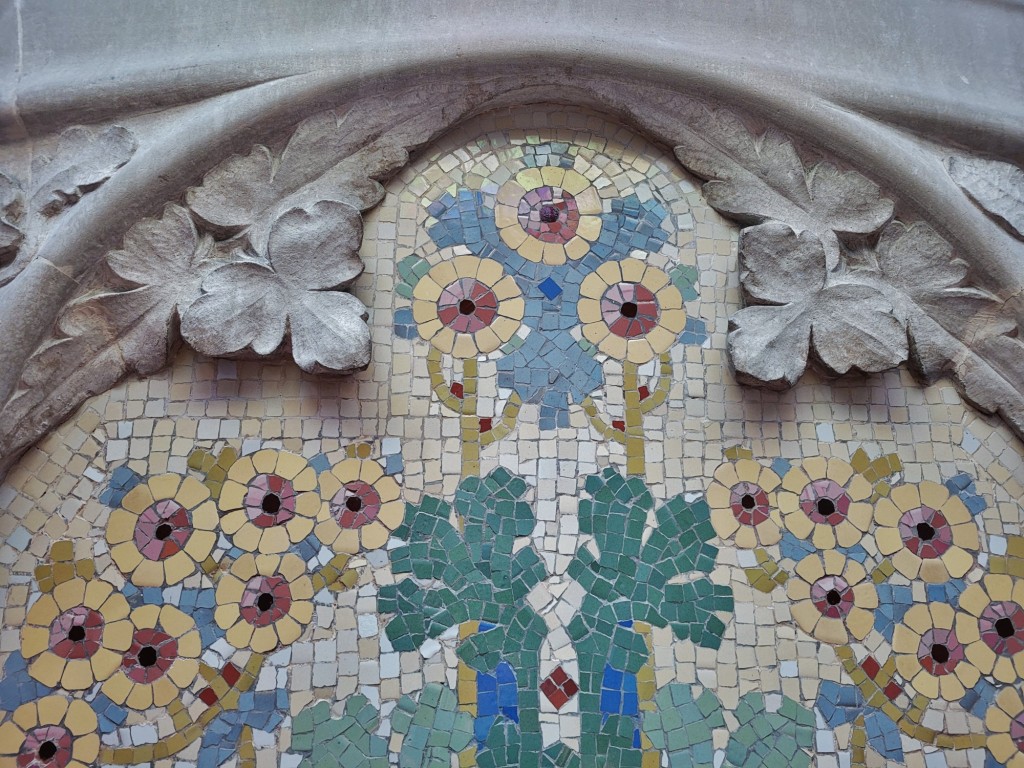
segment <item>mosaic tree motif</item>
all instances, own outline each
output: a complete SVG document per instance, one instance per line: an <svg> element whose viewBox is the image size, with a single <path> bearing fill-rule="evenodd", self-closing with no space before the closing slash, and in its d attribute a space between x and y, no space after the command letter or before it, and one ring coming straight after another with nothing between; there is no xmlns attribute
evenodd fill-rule
<svg viewBox="0 0 1024 768"><path fill-rule="evenodd" d="M29 611L21 631L20 650L5 667L3 705L18 707L0 728L12 740L20 727L14 759L19 765L62 766L86 764L132 765L170 758L198 741L200 768L215 768L237 753L240 766L254 766L253 729L269 731L281 723L289 705L285 690L253 690L268 655L297 641L313 618L313 596L318 590L351 588L356 575L345 567L360 541L346 553L335 554L313 535L314 521L330 519L331 503L320 499L316 470L301 456L266 448L246 457L226 449L218 458L196 451L189 464L205 478L167 474L144 478L126 469L118 470L101 498L113 508L105 525L112 561L127 579L121 588L97 573L94 559L75 559L71 541L54 543L48 563L35 570L40 596ZM125 723L130 710L140 713L162 712L174 729L148 742L116 747L99 741ZM248 652L236 665L235 651Z"/></svg>
<svg viewBox="0 0 1024 768"><path fill-rule="evenodd" d="M706 338L703 322L687 319L682 301L696 298L697 270L657 255L664 268L646 262L669 242L670 214L657 198L636 193L620 196L596 164L591 149L560 141L515 147L479 189L455 188L428 204L428 233L441 252L441 262L414 254L400 263L398 293L412 300L412 308L396 311L396 331L408 339L417 333L432 344L429 361L434 391L446 408L463 415L463 434L473 437L473 430L510 430L522 402L540 404L540 429L569 425L569 402L582 406L603 438L623 443L632 459L630 473L643 474L642 416L664 402L673 371L668 351L677 340L698 344ZM499 388L510 393L504 414L479 418L466 399L476 394L467 383L476 376L477 354L496 358ZM604 418L592 394L602 385L604 360L618 359L626 370L624 418ZM441 367L441 352L463 359L465 382L447 383ZM513 301L515 327L494 314L494 308ZM475 291L485 302L482 306L466 291ZM493 291L508 282L501 298ZM482 268L488 280L475 275Z"/></svg>
<svg viewBox="0 0 1024 768"><path fill-rule="evenodd" d="M1016 537L1012 553L982 559L978 515L986 505L969 476L959 475L945 482L899 482L902 465L897 455L886 455L872 460L860 449L846 462L838 458L808 457L795 466L777 458L770 470L753 461L748 451L732 450L707 491L716 530L750 553L757 565L746 568L751 585L768 593L785 583L795 624L805 633L833 647L852 685L823 681L816 705L829 725L853 724L852 761L862 766L868 746L888 760L904 761L902 736L949 750L985 747L1000 764L1023 751L1015 741L1012 753L1000 734L1016 728L998 707L1011 705L1015 689L997 686L1020 683L1019 659L1024 646L1024 570ZM990 735L950 731L926 723L926 715L937 704L987 719ZM766 540L763 528L773 520L784 524L777 556L764 547L777 539L773 528ZM866 654L853 646L863 640L872 650Z"/></svg>
<svg viewBox="0 0 1024 768"><path fill-rule="evenodd" d="M733 611L732 589L701 575L681 583L668 583L679 574L708 574L713 569L718 549L708 542L715 536L706 503L676 496L658 507L655 513L658 525L643 542L648 513L655 507L654 498L640 478L626 478L611 468L584 481L588 498L579 502L580 531L592 535L600 553L596 558L588 549L580 549L567 572L587 591L578 614L568 626L580 663L581 758L584 765L639 765L643 750L650 752L653 745L642 733L642 709L649 709L654 693L653 676L644 680L641 673L653 654L649 638L641 626L670 627L676 637L709 648L719 648L725 626L718 614Z"/></svg>
<svg viewBox="0 0 1024 768"><path fill-rule="evenodd" d="M522 498L528 488L525 481L500 468L483 478L468 477L460 483L453 503L461 524L457 529L448 521L453 505L427 495L419 504L407 504L406 522L395 534L408 543L390 551L393 572L413 576L379 590L379 611L396 615L387 622L386 633L397 651L417 650L427 638L436 638L452 627L471 626L462 632L457 654L461 662L476 674L477 687L469 695L476 698L474 716L490 723L486 733L477 732L476 760L479 765L510 766L540 766L542 748L539 717L539 689L540 647L548 631L544 622L525 600L530 590L548 576L533 545L514 551L515 538L530 535L536 522L532 509ZM499 669L514 673L514 700L501 702L499 690L491 690L485 683L512 682ZM499 712L483 707L483 697L493 693Z"/></svg>

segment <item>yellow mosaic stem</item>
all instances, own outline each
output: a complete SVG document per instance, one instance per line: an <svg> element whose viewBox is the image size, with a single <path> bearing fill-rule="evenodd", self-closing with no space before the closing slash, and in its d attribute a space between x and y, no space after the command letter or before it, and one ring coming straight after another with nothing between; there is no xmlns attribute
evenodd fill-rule
<svg viewBox="0 0 1024 768"><path fill-rule="evenodd" d="M598 411L596 404L590 396L586 396L582 402L581 406L588 417L591 424L601 437L603 439L617 442L621 444L625 444L625 434L609 425L601 416Z"/></svg>
<svg viewBox="0 0 1024 768"><path fill-rule="evenodd" d="M886 580L895 573L895 568L889 558L883 558L874 568L869 576L874 584L880 584Z"/></svg>
<svg viewBox="0 0 1024 768"><path fill-rule="evenodd" d="M242 729L239 739L237 754L238 756L237 764L238 768L256 768L256 757L255 748L253 742L253 731L251 726L245 725Z"/></svg>
<svg viewBox="0 0 1024 768"><path fill-rule="evenodd" d="M855 768L862 768L867 765L867 756L866 751L868 740L865 726L866 722L864 714L857 716L854 722L851 737L851 765Z"/></svg>
<svg viewBox="0 0 1024 768"><path fill-rule="evenodd" d="M442 405L452 412L461 414L463 410L463 401L452 393L451 389L446 380L442 365L442 354L437 348L430 346L427 358L427 365L432 389Z"/></svg>
<svg viewBox="0 0 1024 768"><path fill-rule="evenodd" d="M462 399L461 424L462 459L462 477L479 476L480 472L480 458L481 438L479 418L477 412L478 402L477 398L478 390L478 364L476 358L468 358L463 361L463 380L464 394Z"/></svg>
<svg viewBox="0 0 1024 768"><path fill-rule="evenodd" d="M325 588L338 591L354 587L358 579L358 573L354 570L346 567L351 556L347 554L340 554L335 556L325 565L312 574L311 579L315 593Z"/></svg>
<svg viewBox="0 0 1024 768"><path fill-rule="evenodd" d="M643 413L648 413L662 404L666 401L669 393L672 381L673 368L670 354L665 352L660 355L660 363L659 376L654 391L642 403L641 408Z"/></svg>
<svg viewBox="0 0 1024 768"><path fill-rule="evenodd" d="M653 654L654 650L651 624L643 622L634 622L633 629L643 637L648 651L648 660L637 673L637 689L640 712L654 712L658 710L654 701L656 690L656 683ZM661 768L661 751L656 749L646 733L641 732L641 747L642 751L641 768Z"/></svg>
<svg viewBox="0 0 1024 768"><path fill-rule="evenodd" d="M767 594L786 583L790 576L775 560L771 554L762 548L755 548L754 552L758 566L744 569L749 584L754 588Z"/></svg>
<svg viewBox="0 0 1024 768"><path fill-rule="evenodd" d="M643 430L643 410L639 392L638 369L637 364L627 360L624 364L623 375L623 381L625 404L625 430L626 464L627 474L633 476L643 476L645 472L645 444Z"/></svg>
<svg viewBox="0 0 1024 768"><path fill-rule="evenodd" d="M891 681L894 667L887 662L873 680L856 660L853 650L848 645L836 646L836 652L844 669L861 691L867 705L880 710L895 723L904 734L923 743L943 748L961 750L985 747L986 737L985 733L949 734L937 731L920 724L925 712L932 702L929 698L919 695L914 697L910 707L905 710L893 703L884 692L885 686Z"/></svg>
<svg viewBox="0 0 1024 768"><path fill-rule="evenodd" d="M480 434L480 446L486 446L494 443L504 438L514 430L522 404L522 400L516 391L511 393L503 409L502 414L497 424L493 425L491 430Z"/></svg>
<svg viewBox="0 0 1024 768"><path fill-rule="evenodd" d="M159 742L132 747L101 747L99 762L104 765L130 765L154 762L171 756L180 752L199 739L212 721L223 712L236 708L240 694L252 687L257 681L260 669L265 659L263 654L254 653L245 666L244 671L234 688L230 689L214 704L201 713L195 721Z"/></svg>
<svg viewBox="0 0 1024 768"><path fill-rule="evenodd" d="M475 720L478 710L477 673L460 658L457 661L457 693L460 711L466 713ZM476 760L476 745L472 743L457 755L459 768L472 768L477 765ZM459 624L459 639L460 643L469 637L477 633L479 629L479 621L471 620Z"/></svg>

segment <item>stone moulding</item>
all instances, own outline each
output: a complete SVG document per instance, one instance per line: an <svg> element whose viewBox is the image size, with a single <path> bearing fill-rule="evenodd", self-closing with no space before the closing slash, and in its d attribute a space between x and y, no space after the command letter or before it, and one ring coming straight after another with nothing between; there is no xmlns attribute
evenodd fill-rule
<svg viewBox="0 0 1024 768"><path fill-rule="evenodd" d="M671 148L685 168L706 181L703 192L714 208L740 223L741 286L748 305L732 317L728 345L740 381L772 387L791 386L811 363L836 376L851 370L875 372L906 363L925 381L949 375L979 409L1000 413L1019 434L1024 434L1024 345L1017 339L1024 282L1024 244L1020 238L1024 174L1013 166L948 150L866 117L777 88L763 95L723 81L687 90L575 70L569 77L542 67L512 75L471 75L397 84L384 93L347 99L321 75L271 82L202 102L155 130L118 125L67 129L34 171L29 193L13 172L0 175L0 312L7 345L0 353L0 475L21 453L88 398L131 374L146 375L160 369L180 339L209 356L289 355L306 371L345 373L369 364L367 310L344 290L360 273L361 214L381 201L384 182L405 165L410 155L455 125L486 111L545 101L609 112Z"/></svg>

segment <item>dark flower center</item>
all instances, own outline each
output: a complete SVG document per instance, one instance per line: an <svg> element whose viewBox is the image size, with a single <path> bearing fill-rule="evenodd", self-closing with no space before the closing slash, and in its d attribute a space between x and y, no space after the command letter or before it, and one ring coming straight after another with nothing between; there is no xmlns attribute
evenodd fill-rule
<svg viewBox="0 0 1024 768"><path fill-rule="evenodd" d="M56 755L58 749L56 744L52 741L49 740L44 742L39 746L38 753L39 758L43 761L48 761Z"/></svg>
<svg viewBox="0 0 1024 768"><path fill-rule="evenodd" d="M918 536L922 541L929 541L933 539L935 535L935 530L928 522L922 522L916 525L916 529Z"/></svg>
<svg viewBox="0 0 1024 768"><path fill-rule="evenodd" d="M271 609L274 604L274 597L271 593L265 592L259 595L256 602L257 608L261 611L265 612Z"/></svg>
<svg viewBox="0 0 1024 768"><path fill-rule="evenodd" d="M638 312L638 306L635 302L627 301L622 304L620 308L620 312L623 317L631 319L636 317Z"/></svg>
<svg viewBox="0 0 1024 768"><path fill-rule="evenodd" d="M749 510L754 508L757 504L755 498L750 494L744 494L741 499L741 504L743 508Z"/></svg>
<svg viewBox="0 0 1024 768"><path fill-rule="evenodd" d="M85 639L86 635L85 628L80 625L75 625L68 630L67 637L73 642L79 642Z"/></svg>
<svg viewBox="0 0 1024 768"><path fill-rule="evenodd" d="M1009 618L1004 617L997 620L994 625L997 633L1001 638L1009 638L1014 636L1016 632L1013 621Z"/></svg>
<svg viewBox="0 0 1024 768"><path fill-rule="evenodd" d="M836 510L835 502L829 498L819 498L816 503L816 507L819 514L824 517L828 517L834 514Z"/></svg>
<svg viewBox="0 0 1024 768"><path fill-rule="evenodd" d="M352 496L347 499L345 503L346 507L349 511L356 512L360 511L363 505L362 499L357 496Z"/></svg>
<svg viewBox="0 0 1024 768"><path fill-rule="evenodd" d="M541 206L539 215L542 222L547 223L552 223L558 220L560 216L558 208L552 205L544 205Z"/></svg>
<svg viewBox="0 0 1024 768"><path fill-rule="evenodd" d="M274 515L280 510L281 504L281 500L279 496L272 493L268 493L262 498L261 505L262 510L268 514Z"/></svg>
<svg viewBox="0 0 1024 768"><path fill-rule="evenodd" d="M460 314L467 316L473 314L476 309L476 305L475 302L467 298L460 301L458 306Z"/></svg>
<svg viewBox="0 0 1024 768"><path fill-rule="evenodd" d="M838 590L834 589L828 591L826 595L826 600L829 605L838 605L842 599L841 595Z"/></svg>
<svg viewBox="0 0 1024 768"><path fill-rule="evenodd" d="M930 655L934 661L940 664L946 663L949 659L950 655L948 647L943 644L932 644Z"/></svg>
<svg viewBox="0 0 1024 768"><path fill-rule="evenodd" d="M156 664L158 659L158 654L156 649L152 646L146 646L139 650L137 657L140 665L147 668Z"/></svg>
<svg viewBox="0 0 1024 768"><path fill-rule="evenodd" d="M170 536L173 531L173 527L169 524L163 523L157 527L154 534L157 539L161 541L166 540Z"/></svg>

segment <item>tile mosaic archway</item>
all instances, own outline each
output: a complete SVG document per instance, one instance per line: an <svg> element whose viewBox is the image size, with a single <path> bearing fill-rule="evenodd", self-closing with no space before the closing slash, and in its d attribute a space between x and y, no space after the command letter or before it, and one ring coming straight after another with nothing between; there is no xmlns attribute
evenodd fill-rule
<svg viewBox="0 0 1024 768"><path fill-rule="evenodd" d="M99 395L21 460L0 489L6 573L0 687L2 764L58 765L507 766L984 766L1023 764L1024 544L1020 531L1021 446L1005 427L968 409L950 384L920 388L902 371L831 383L809 376L787 393L739 388L725 359L727 317L739 304L735 227L712 210L669 152L599 115L540 107L484 116L452 133L396 177L364 223L364 272L353 289L370 309L374 356L368 370L345 380L317 377L280 363L213 361L182 351L168 370Z"/></svg>

